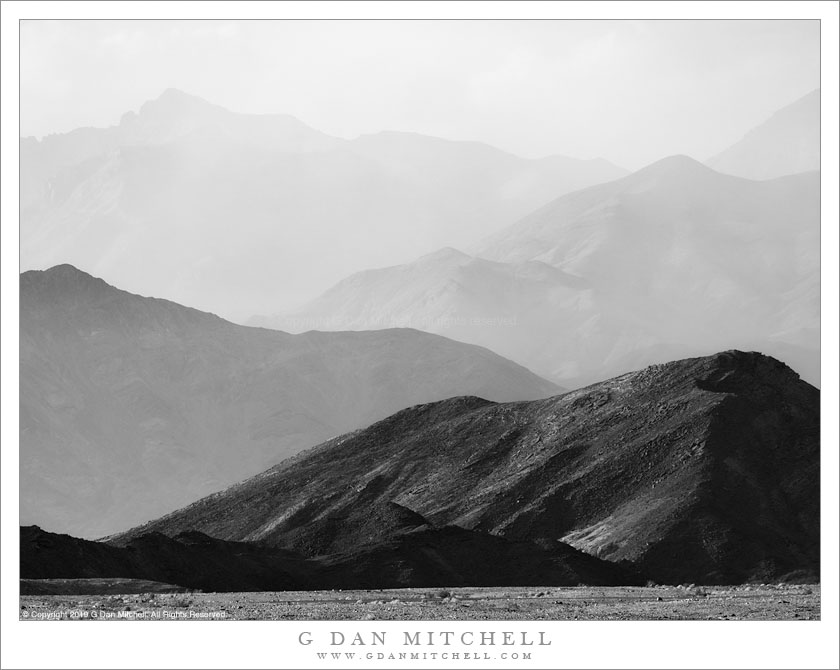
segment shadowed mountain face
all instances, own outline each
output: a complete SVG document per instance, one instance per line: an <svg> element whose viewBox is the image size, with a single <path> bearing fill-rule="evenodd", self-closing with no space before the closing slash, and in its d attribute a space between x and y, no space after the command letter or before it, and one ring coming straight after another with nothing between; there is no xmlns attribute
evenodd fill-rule
<svg viewBox="0 0 840 670"><path fill-rule="evenodd" d="M776 112L771 118L748 133L737 143L708 161L709 166L721 172L751 179L771 179L782 176L820 169L820 109L821 91L817 89L788 106Z"/></svg>
<svg viewBox="0 0 840 670"><path fill-rule="evenodd" d="M380 133L349 141L329 137L288 116L236 114L172 89L109 129L81 129L67 134L21 140L21 261L23 268L42 268L69 261L134 291L157 295L236 318L277 310L278 303L300 302L352 272L410 258L422 251L465 242L507 224L562 193L621 176L627 172L602 160L587 161L558 157L527 161L480 143L454 142L406 133Z"/></svg>
<svg viewBox="0 0 840 670"><path fill-rule="evenodd" d="M66 264L44 272L28 272L21 275L20 371L21 521L88 537L100 536L148 520L262 470L285 457L344 432L363 426L411 405L469 393L501 400L547 397L561 389L485 349L408 329L358 333L309 333L297 335L235 325L212 315L166 301L129 294Z"/></svg>
<svg viewBox="0 0 840 670"><path fill-rule="evenodd" d="M108 580L141 579L208 591L259 591L464 586L562 585L636 585L643 579L632 571L588 555L560 542L545 543L513 542L483 533L454 527L434 528L418 515L402 510L403 514L415 517L420 523L406 518L373 542L360 537L350 551L314 559L289 551L259 543L231 542L214 539L197 532L182 533L172 538L158 533L144 534L119 547L45 532L37 527L21 527L21 577L30 580L98 580L98 589L108 588ZM75 583L32 581L26 587L32 592L78 592L92 587L91 581ZM400 506L388 503L383 513L390 514Z"/></svg>
<svg viewBox="0 0 840 670"><path fill-rule="evenodd" d="M184 533L173 539L159 534L148 534L134 540L125 547L117 547L64 535L46 532L35 526L21 527L21 579L60 579L125 578L149 580L209 591L247 591L296 589L307 583L312 570L303 557L281 549L266 550L255 544L223 542L198 533Z"/></svg>
<svg viewBox="0 0 840 670"><path fill-rule="evenodd" d="M765 351L790 365L808 381L819 384L820 268L819 173L801 174L767 182L756 182L720 174L689 158L676 155L624 178L563 196L479 245L476 257L447 248L408 264L362 272L346 279L303 308L287 314L253 319L252 323L289 330L369 328L407 325L488 347L567 387L579 386L646 365L733 348Z"/></svg>
<svg viewBox="0 0 840 670"><path fill-rule="evenodd" d="M369 511L392 501L438 525L452 524L518 541L563 541L603 559L629 562L642 573L663 582L729 583L780 578L796 570L819 572L819 392L778 361L756 353L730 352L654 366L547 400L498 404L470 396L406 409L366 429L342 436L283 462L262 474L111 540L121 544L150 531L173 535L193 529L226 540L260 541L315 556L347 551L361 540L387 541L388 528L407 522L404 516L378 518Z"/></svg>

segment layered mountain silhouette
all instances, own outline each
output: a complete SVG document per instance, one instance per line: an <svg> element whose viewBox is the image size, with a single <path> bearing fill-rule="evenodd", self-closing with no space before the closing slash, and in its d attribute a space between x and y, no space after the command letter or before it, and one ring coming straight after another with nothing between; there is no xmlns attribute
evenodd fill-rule
<svg viewBox="0 0 840 670"><path fill-rule="evenodd" d="M199 533L184 533L173 539L159 534L145 535L122 547L47 532L36 526L21 527L21 579L67 579L120 578L141 579L209 591L235 591L284 590L299 588L307 583L311 570L302 556L283 550L264 550L261 546L215 540Z"/></svg>
<svg viewBox="0 0 840 670"><path fill-rule="evenodd" d="M295 552L262 543L221 541L198 532L185 532L171 538L159 533L146 534L119 545L96 542L45 532L36 526L21 528L21 574L31 592L76 592L91 587L90 580L98 580L97 588L108 588L110 581L132 579L210 591L265 591L459 586L592 585L642 584L642 578L632 570L596 558L560 542L536 543L508 540L485 533L454 527L434 528L423 518L389 503L385 515L400 516L401 523L389 527L387 535L373 542L361 539L348 550L333 555L308 558ZM85 580L68 584L54 580Z"/></svg>
<svg viewBox="0 0 840 670"><path fill-rule="evenodd" d="M24 272L20 277L20 458L22 522L86 537L102 536L148 520L262 470L297 451L382 418L411 405L469 393L500 400L547 397L561 390L555 385L485 349L414 330L394 329L365 333L309 333L297 335L235 325L216 316L167 301L130 294L67 264L44 271Z"/></svg>
<svg viewBox="0 0 840 670"><path fill-rule="evenodd" d="M543 365L559 345L557 334L581 325L577 314L587 290L586 281L541 262L500 263L470 256L453 248L446 248L408 264L358 273L346 279L297 312L252 318L247 324L296 332L312 329L329 330L367 330L394 327L412 327L487 347L494 351Z"/></svg>
<svg viewBox="0 0 840 670"><path fill-rule="evenodd" d="M759 180L820 169L820 107L821 93L818 89L773 114L768 120L746 134L743 139L708 161L709 166L723 173Z"/></svg>
<svg viewBox="0 0 840 670"><path fill-rule="evenodd" d="M819 392L781 362L758 353L731 352L657 365L549 399L499 404L471 396L411 407L360 431L341 436L284 461L260 475L109 540L122 546L152 532L171 536L194 531L227 541L248 541L294 550L313 558L359 551L360 542L371 545L368 565L381 565L388 551L408 545L405 537L394 545L393 529L431 524L490 534L512 542L555 543L560 540L597 557L624 564L660 582L730 583L784 579L794 573L819 578ZM372 574L360 566L358 574Z"/></svg>
<svg viewBox="0 0 840 670"><path fill-rule="evenodd" d="M386 132L349 141L325 135L286 115L238 115L190 95L171 90L124 117L118 126L103 129L83 128L67 134L21 139L21 261L23 269L40 269L68 261L130 290L164 297L236 318L273 311L279 303L301 302L354 271L411 258L421 251L464 242L498 229L562 193L621 176L627 172L604 161L552 157L539 160L522 159L480 143L455 142L408 133Z"/></svg>
<svg viewBox="0 0 840 670"><path fill-rule="evenodd" d="M658 162L626 178L564 196L482 243L476 251L481 256L504 262L541 261L589 281L597 315L586 334L562 356L586 368L597 368L598 360L629 367L730 347L765 351L789 363L808 380L819 384L820 174L813 172L760 182L722 175L685 156L675 156Z"/></svg>
<svg viewBox="0 0 840 670"><path fill-rule="evenodd" d="M570 388L646 365L731 348L765 351L787 362L810 382L819 384L820 208L818 172L759 182L720 174L687 157L675 155L626 177L563 196L478 245L473 256L448 248L403 265L356 273L297 311L253 319L250 323L294 331L360 329L407 325L486 346Z"/></svg>

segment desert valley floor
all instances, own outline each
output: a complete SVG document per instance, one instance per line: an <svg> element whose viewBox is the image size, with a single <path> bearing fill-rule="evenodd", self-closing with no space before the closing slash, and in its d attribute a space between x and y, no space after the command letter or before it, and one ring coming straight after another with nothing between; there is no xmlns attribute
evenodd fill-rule
<svg viewBox="0 0 840 670"><path fill-rule="evenodd" d="M43 595L21 596L21 620L81 619L85 620L478 620L818 620L820 616L820 585L780 585L611 587L494 587L480 588L270 592L246 593L144 593L129 595Z"/></svg>

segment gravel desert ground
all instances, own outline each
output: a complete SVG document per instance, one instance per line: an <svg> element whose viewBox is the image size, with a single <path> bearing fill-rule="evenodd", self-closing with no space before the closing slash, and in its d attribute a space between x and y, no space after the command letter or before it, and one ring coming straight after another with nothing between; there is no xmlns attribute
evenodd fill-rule
<svg viewBox="0 0 840 670"><path fill-rule="evenodd" d="M419 620L818 620L820 616L820 585L778 585L734 586L564 587L417 589L235 593L145 593L129 595L90 595L22 596L20 603L21 620Z"/></svg>

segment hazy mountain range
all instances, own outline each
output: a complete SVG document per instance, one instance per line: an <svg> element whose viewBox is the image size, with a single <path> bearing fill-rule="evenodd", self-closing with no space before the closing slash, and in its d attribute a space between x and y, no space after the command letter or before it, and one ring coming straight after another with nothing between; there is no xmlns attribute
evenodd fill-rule
<svg viewBox="0 0 840 670"><path fill-rule="evenodd" d="M561 389L485 349L414 330L382 330L365 333L312 333L297 335L235 325L216 316L170 302L126 293L69 265L21 274L20 373L20 462L22 523L38 523L46 528L91 537L121 530L169 511L263 469L300 450L348 430L362 427L407 406L468 393L498 400L534 399L555 394Z"/></svg>
<svg viewBox="0 0 840 670"><path fill-rule="evenodd" d="M293 331L361 329L406 325L486 346L565 386L576 386L652 363L734 347L767 352L789 363L809 381L819 384L820 173L805 173L767 181L753 181L721 174L685 156L669 157L628 176L562 196L473 247L473 256L448 248L403 265L356 273L297 311L252 319L251 323Z"/></svg>
<svg viewBox="0 0 840 670"><path fill-rule="evenodd" d="M21 262L23 269L43 269L63 262L83 267L127 289L163 297L228 316L241 317L273 311L278 305L308 299L351 272L403 260L445 245L460 245L504 226L560 194L621 176L627 172L602 160L577 160L560 156L528 161L480 143L450 141L408 133L385 132L348 141L322 134L288 115L239 115L172 89L123 117L118 126L21 140Z"/></svg>
<svg viewBox="0 0 840 670"><path fill-rule="evenodd" d="M21 141L21 262L24 269L54 267L21 275L21 522L90 537L116 532L183 506L302 450L408 407L466 394L487 399L443 404L445 417L438 433L434 417L343 439L369 450L383 472L410 479L443 476L429 468L427 450L453 469L463 454L453 440L475 451L475 472L508 458L506 448L530 450L520 439L525 423L543 430L550 405L488 406L487 401L531 401L650 364L727 349L757 350L778 357L809 382L819 384L820 300L820 173L802 171L813 166L813 108L819 91L780 112L712 162L717 171L684 156L670 157L630 174L603 161L557 157L525 160L478 143L454 142L409 133L378 133L350 141L333 138L285 115L240 115L171 89L115 126ZM215 518L185 512L170 519L193 519L164 529L197 530L235 540L230 529L270 528L303 551L345 552L322 532L322 511L342 523L355 524L354 515L334 517L332 485L352 471L367 482L368 471L347 460L348 472L321 480L323 501L304 490L278 518L279 500L272 502L253 483L275 481L273 473L230 491L255 491L259 506L214 508ZM747 553L732 579L814 565L804 548L767 551L765 539L783 532L813 539L775 498L763 504L787 518L779 528L751 519L766 531L764 538L748 537L730 517L712 516L716 537ZM657 572L665 554L635 547L630 538L647 534L646 522L616 529L616 547L601 525L625 508L601 506L590 516L581 506L564 526L562 538L609 558L626 558ZM656 422L671 385L711 426L731 426L729 394L697 387L693 371L659 378L664 399L654 401L654 391L624 405ZM549 430L547 440L560 449L586 449L585 461L622 424L622 440L648 440L647 423L633 423L626 413L596 414L574 445ZM747 369L750 385L779 385L779 393L810 394L794 375L760 361L715 358L701 365L705 374L741 378ZM240 326L203 311L125 292L68 265L68 262L130 290L244 318L263 313L251 323L302 334ZM393 498L437 527L474 518ZM765 406L779 436L814 413ZM773 441L750 411L764 406L750 394L745 438L763 446ZM697 471L697 482L731 466L744 472L757 467L753 454ZM334 455L342 440L286 463L276 473ZM508 525L532 524L518 512L470 530L507 533ZM680 507L652 543L684 538ZM393 460L388 449L416 439L421 460ZM385 502L373 477L355 502ZM721 564L710 559L692 566L722 579ZM430 489L439 504L467 489ZM810 496L799 481L779 484L793 496ZM650 461L652 469L677 461L669 450ZM616 483L627 474L636 479L643 471L616 464ZM586 470L541 470L553 476L584 477ZM505 492L494 485L479 495L481 501ZM748 485L777 486L776 473ZM813 468L778 457L778 467ZM537 504L556 512L553 497ZM511 510L519 498L499 498Z"/></svg>
<svg viewBox="0 0 840 670"><path fill-rule="evenodd" d="M739 142L708 161L708 165L721 172L752 179L770 179L781 176L820 169L820 105L821 93L818 89L776 112L771 118L751 131Z"/></svg>
<svg viewBox="0 0 840 670"><path fill-rule="evenodd" d="M499 404L475 397L462 397L409 408L365 429L341 436L282 462L258 476L111 539L120 546L157 532L170 537L196 531L227 541L244 541L295 550L313 558L350 552L375 575L377 565L394 567L393 533L431 523L496 535L510 541L555 543L560 540L603 559L623 563L660 582L731 583L785 579L793 573L819 579L819 392L780 362L757 353L729 352L658 365L545 400ZM414 563L435 563L431 541L415 543ZM371 548L363 562L358 545Z"/></svg>

